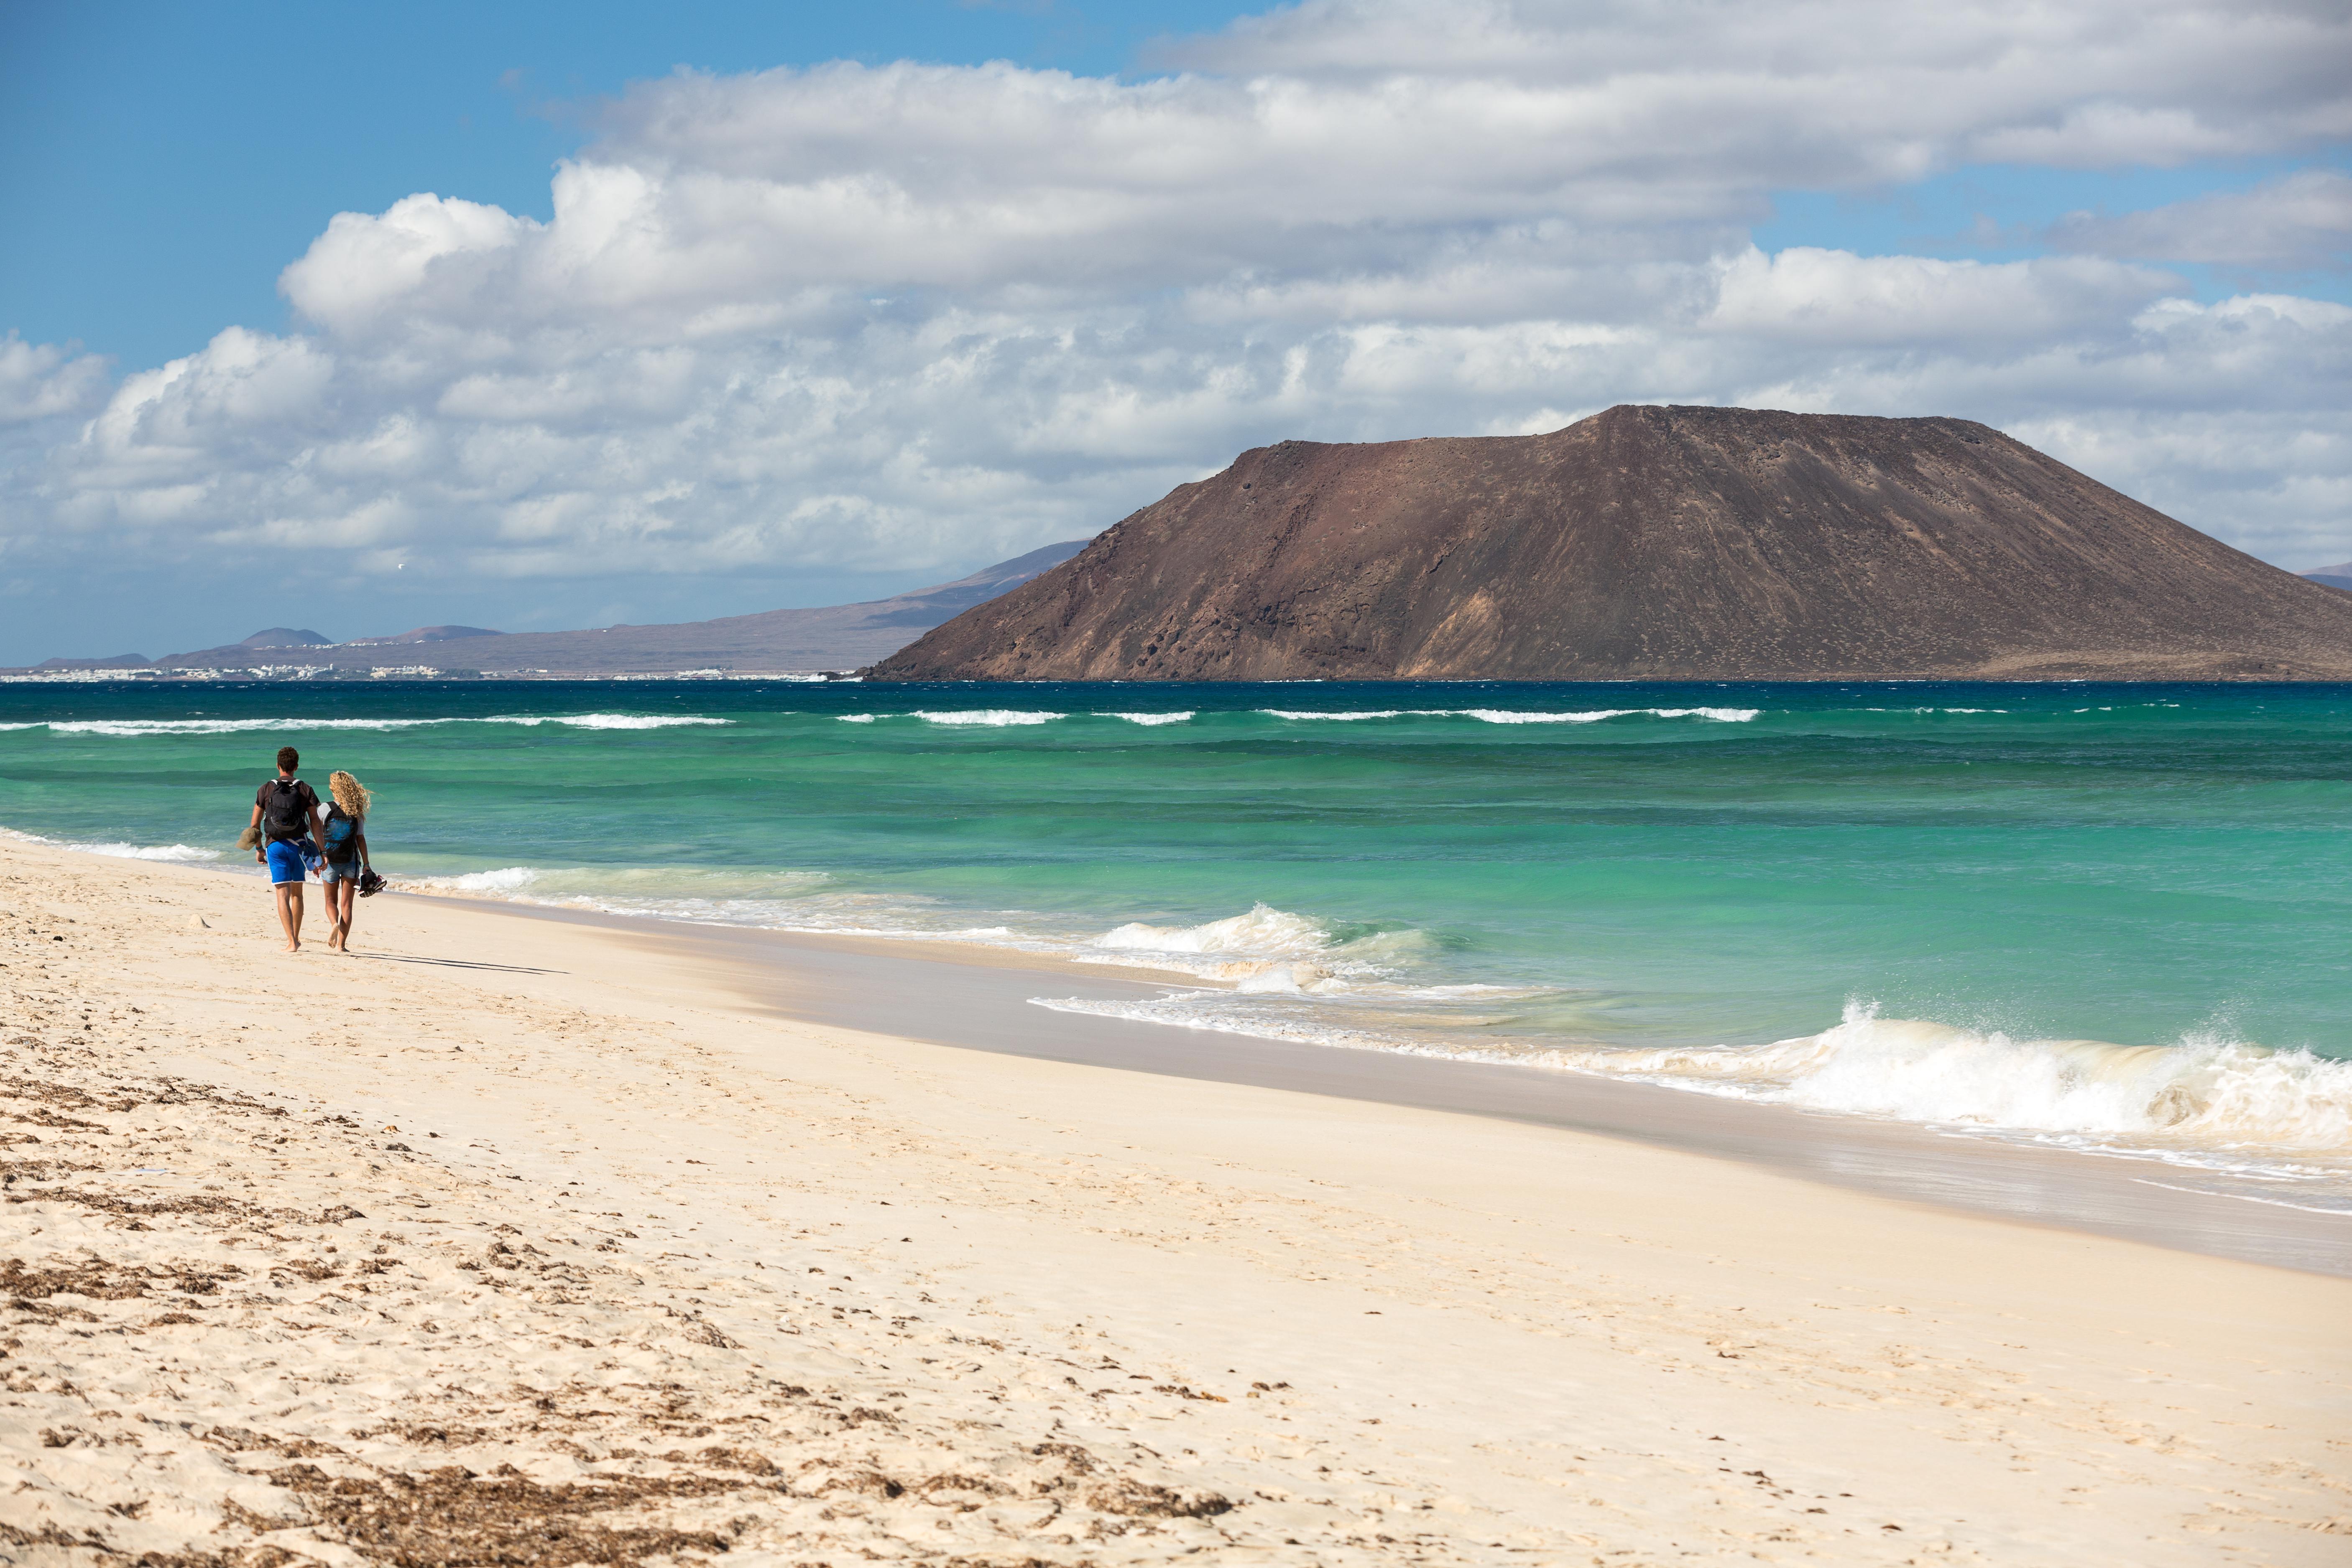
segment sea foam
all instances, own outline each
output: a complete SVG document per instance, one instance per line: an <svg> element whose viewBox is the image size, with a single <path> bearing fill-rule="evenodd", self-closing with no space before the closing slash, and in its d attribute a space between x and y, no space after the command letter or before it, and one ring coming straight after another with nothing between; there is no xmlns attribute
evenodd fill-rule
<svg viewBox="0 0 2352 1568"><path fill-rule="evenodd" d="M550 724L593 730L630 730L692 726L725 726L734 721L705 716L593 713L574 715L513 715L403 719L325 719L299 717L155 721L63 721L1 726L9 729L46 728L58 734L83 734L124 738L168 735L205 735L259 731L390 731L448 724L499 724L534 727Z"/></svg>
<svg viewBox="0 0 2352 1568"><path fill-rule="evenodd" d="M221 850L180 844L163 846L145 846L121 842L68 842L63 846L71 850L110 857L163 862L201 862L220 859Z"/></svg>
<svg viewBox="0 0 2352 1568"><path fill-rule="evenodd" d="M221 850L182 844L152 846L117 841L68 841L0 827L0 837L53 847L87 854L161 862L194 863L220 859Z"/></svg>
<svg viewBox="0 0 2352 1568"><path fill-rule="evenodd" d="M1650 1050L1588 1049L1543 1052L1548 1064L1824 1110L1877 1115L1931 1124L1969 1124L2018 1131L2163 1137L2197 1142L2352 1153L2352 1063L2215 1037L2191 1037L2169 1046L2128 1046L2094 1040L2023 1039L1927 1021L1880 1018L1872 1006L1856 1002L1831 1029L1764 1046Z"/></svg>
<svg viewBox="0 0 2352 1568"><path fill-rule="evenodd" d="M1059 712L1004 710L916 710L912 716L940 725L999 727L1040 725L1066 716Z"/></svg>
<svg viewBox="0 0 2352 1568"><path fill-rule="evenodd" d="M727 719L688 715L642 715L592 713L568 716L499 716L472 721L534 726L549 723L592 730L641 730L696 726L726 726L734 721Z"/></svg>
<svg viewBox="0 0 2352 1568"><path fill-rule="evenodd" d="M1261 714L1287 721L1359 721L1405 717L1464 718L1492 724L1590 723L1638 716L1669 719L1696 718L1721 722L1747 722L1759 716L1762 710L1719 707L1650 708L1553 711L1532 711L1479 709L1360 710L1257 710Z"/></svg>
<svg viewBox="0 0 2352 1568"><path fill-rule="evenodd" d="M1082 962L1166 970L1228 984L1243 994L1355 995L1421 994L1396 984L1402 967L1430 951L1427 934L1415 930L1377 931L1345 938L1337 937L1319 921L1259 902L1244 913L1185 927L1129 922L1083 942L1072 955Z"/></svg>
<svg viewBox="0 0 2352 1568"><path fill-rule="evenodd" d="M541 873L534 868L518 866L477 872L443 876L409 876L397 879L397 886L404 890L500 896L515 895L541 880Z"/></svg>

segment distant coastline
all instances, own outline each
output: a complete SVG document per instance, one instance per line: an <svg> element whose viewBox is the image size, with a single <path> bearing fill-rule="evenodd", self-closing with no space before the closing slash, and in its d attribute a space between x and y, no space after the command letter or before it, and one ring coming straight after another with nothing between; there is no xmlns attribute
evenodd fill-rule
<svg viewBox="0 0 2352 1568"><path fill-rule="evenodd" d="M533 681L654 682L685 680L771 681L815 683L862 679L852 670L685 669L675 671L580 672L558 670L488 670L417 666L349 668L334 665L286 664L233 668L148 667L47 669L30 668L0 669L0 683L89 685L125 683L178 686L215 683L296 682L317 684L375 685L396 680L514 682Z"/></svg>
<svg viewBox="0 0 2352 1568"><path fill-rule="evenodd" d="M773 679L836 679L893 653L921 633L1035 577L1082 550L1084 540L1045 546L954 580L873 601L810 608L789 608L698 622L549 632L501 632L472 626L430 626L393 636L333 640L310 628L273 626L237 642L150 660L140 654L53 658L36 666L0 669L2 680L173 680Z"/></svg>

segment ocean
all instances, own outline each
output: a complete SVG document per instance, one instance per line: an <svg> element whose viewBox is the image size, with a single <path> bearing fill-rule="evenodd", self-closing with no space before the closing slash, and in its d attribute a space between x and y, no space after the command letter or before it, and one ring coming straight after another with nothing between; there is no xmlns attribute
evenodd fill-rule
<svg viewBox="0 0 2352 1568"><path fill-rule="evenodd" d="M667 919L982 943L1196 977L1152 1002L1111 1004L1039 990L1038 1005L1239 1035L1533 1065L2222 1173L2266 1184L2281 1203L2352 1209L2352 687L2200 686L1340 684L894 686L715 680L465 683L0 684L0 829L103 854L257 869L232 845L278 744L301 748L306 779L349 768L378 796L368 828L378 867L404 887Z"/></svg>

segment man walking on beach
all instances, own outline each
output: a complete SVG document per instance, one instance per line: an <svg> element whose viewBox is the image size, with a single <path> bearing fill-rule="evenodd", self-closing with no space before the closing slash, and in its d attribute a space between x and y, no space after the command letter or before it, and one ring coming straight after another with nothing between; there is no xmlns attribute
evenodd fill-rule
<svg viewBox="0 0 2352 1568"><path fill-rule="evenodd" d="M277 752L278 776L258 787L250 826L259 832L256 860L268 866L289 952L300 951L300 929L304 913L304 881L309 870L304 846L323 840L323 815L318 797L310 785L295 776L299 752L289 745Z"/></svg>

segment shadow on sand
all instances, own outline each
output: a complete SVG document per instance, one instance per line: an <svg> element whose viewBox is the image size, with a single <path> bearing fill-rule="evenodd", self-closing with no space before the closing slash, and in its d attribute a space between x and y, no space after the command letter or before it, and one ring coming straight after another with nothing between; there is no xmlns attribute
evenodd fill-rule
<svg viewBox="0 0 2352 1568"><path fill-rule="evenodd" d="M356 952L348 955L371 961L421 964L467 970L526 974L563 974L571 972L477 961L372 952Z"/></svg>

